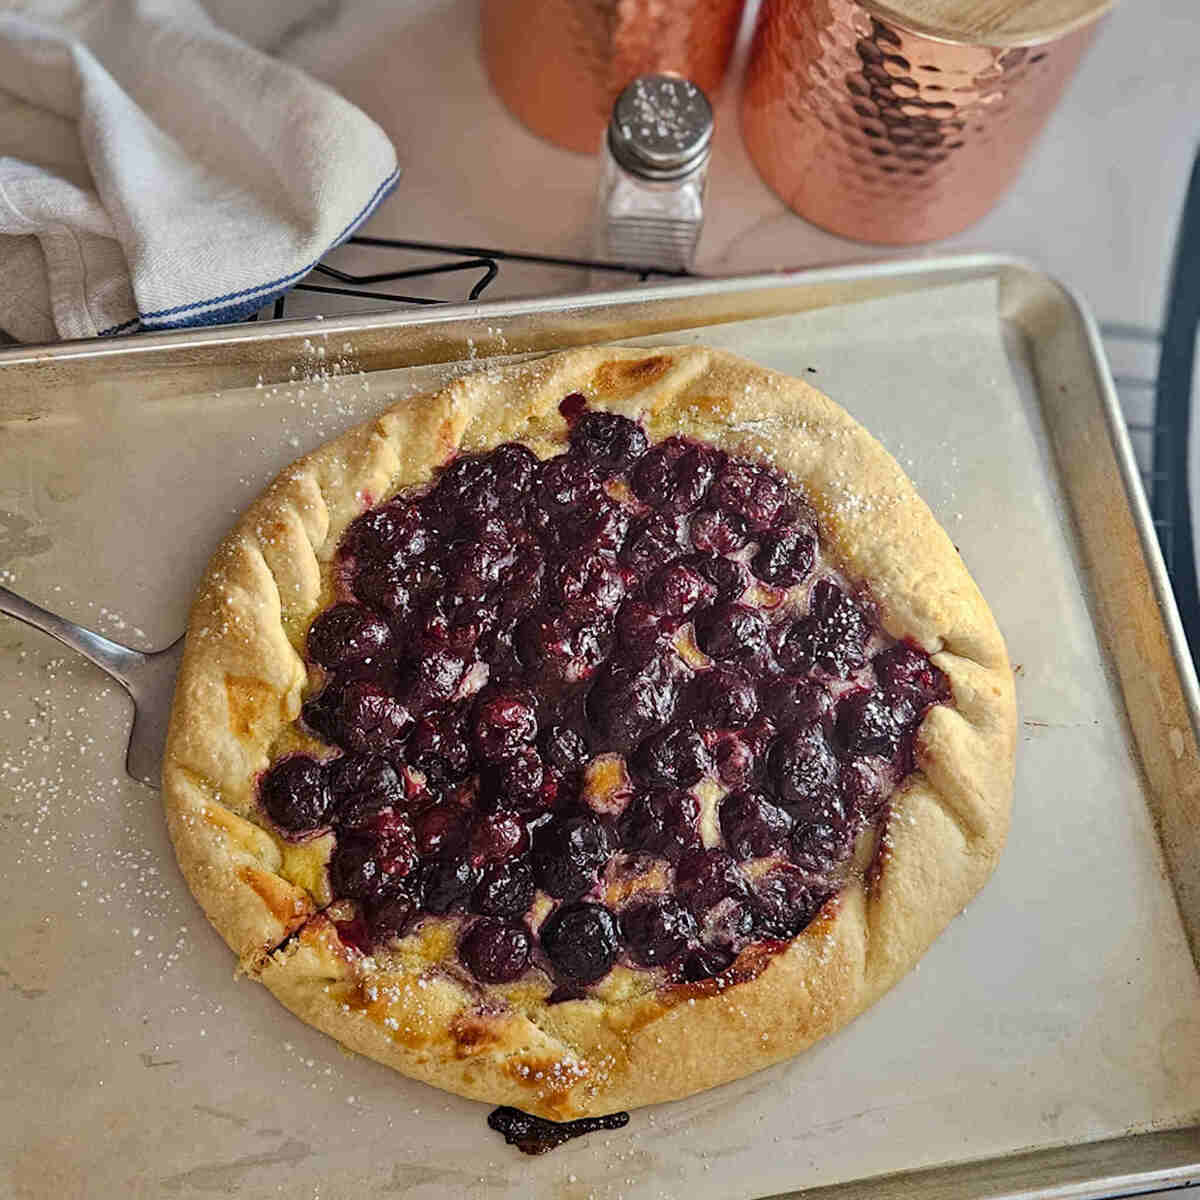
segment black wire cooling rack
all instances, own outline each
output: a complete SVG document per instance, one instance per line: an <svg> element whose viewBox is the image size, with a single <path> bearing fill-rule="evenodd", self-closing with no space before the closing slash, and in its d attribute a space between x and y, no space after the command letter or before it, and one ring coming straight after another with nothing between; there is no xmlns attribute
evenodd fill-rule
<svg viewBox="0 0 1200 1200"><path fill-rule="evenodd" d="M1187 474L1187 448L1190 423L1194 350L1200 315L1200 159L1198 155L1184 209L1164 331L1125 324L1103 324L1102 333L1111 356L1129 358L1139 364L1132 369L1117 369L1114 375L1161 546L1194 658L1200 666L1200 593L1197 586ZM372 300L390 304L430 305L479 301L505 270L525 266L606 273L639 281L691 277L688 271L471 246L355 235L345 245L370 251L374 260L390 253L424 261L390 270L352 272L321 262L309 276L256 317L285 317L290 297L297 291ZM449 296L417 295L383 289L392 284L445 279L462 275L464 287ZM1131 346L1133 356L1121 352Z"/></svg>
<svg viewBox="0 0 1200 1200"><path fill-rule="evenodd" d="M687 278L690 272L628 263L611 262L457 245L366 236L352 236L344 245L436 256L439 261L394 270L370 273L353 273L335 268L323 262L314 267L312 274L335 280L334 285L303 281L276 299L271 316L277 318L286 315L286 305L291 292L311 292L405 304L426 305L479 300L499 275L503 264L525 264L543 267L604 272L645 281L652 278ZM425 279L459 273L477 275L465 295L450 299L402 294L377 290L380 285L409 280Z"/></svg>

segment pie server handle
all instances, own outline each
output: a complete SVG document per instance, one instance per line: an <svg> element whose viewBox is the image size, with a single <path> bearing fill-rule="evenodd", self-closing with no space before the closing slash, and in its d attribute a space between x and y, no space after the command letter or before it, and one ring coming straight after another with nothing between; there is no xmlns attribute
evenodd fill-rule
<svg viewBox="0 0 1200 1200"><path fill-rule="evenodd" d="M7 588L0 586L0 612L16 618L48 634L85 657L108 674L128 691L132 684L131 675L147 661L145 654L122 645L67 620L23 598Z"/></svg>

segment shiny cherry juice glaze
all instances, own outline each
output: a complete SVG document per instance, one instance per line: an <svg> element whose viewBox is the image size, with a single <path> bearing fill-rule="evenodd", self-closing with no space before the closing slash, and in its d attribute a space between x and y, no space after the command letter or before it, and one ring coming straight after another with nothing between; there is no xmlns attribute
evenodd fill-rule
<svg viewBox="0 0 1200 1200"><path fill-rule="evenodd" d="M884 636L868 598L829 564L812 509L800 490L769 468L682 437L649 444L641 426L570 395L561 404L571 430L568 450L542 462L519 443L451 461L428 488L375 505L349 526L338 554L339 600L313 621L306 645L317 687L303 705L301 724L337 749L328 760L295 753L276 761L258 785L264 814L289 840L335 831L329 878L335 899L354 902L354 919L338 924L345 942L363 953L389 946L431 916L457 919L460 963L480 982L505 983L539 969L561 995L583 995L618 963L690 983L720 974L747 946L795 937L841 884L856 838L915 764L914 734L930 705L950 700L947 681L924 653Z"/></svg>

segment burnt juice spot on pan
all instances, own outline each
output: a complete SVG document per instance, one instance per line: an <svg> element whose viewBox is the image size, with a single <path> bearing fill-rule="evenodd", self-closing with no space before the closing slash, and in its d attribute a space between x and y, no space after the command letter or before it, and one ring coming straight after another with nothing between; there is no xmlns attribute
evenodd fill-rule
<svg viewBox="0 0 1200 1200"><path fill-rule="evenodd" d="M628 1124L630 1117L626 1111L593 1118L585 1118L563 1123L554 1122L531 1115L509 1106L501 1106L488 1115L488 1126L504 1136L507 1144L515 1146L522 1152L529 1155L542 1155L569 1141L596 1131L622 1129Z"/></svg>

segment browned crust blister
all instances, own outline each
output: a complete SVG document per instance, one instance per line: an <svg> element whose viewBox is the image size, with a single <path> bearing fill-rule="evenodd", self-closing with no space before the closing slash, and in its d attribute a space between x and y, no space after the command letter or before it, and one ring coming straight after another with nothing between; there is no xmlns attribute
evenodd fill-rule
<svg viewBox="0 0 1200 1200"><path fill-rule="evenodd" d="M245 965L293 1012L351 1048L441 1088L560 1120L676 1098L744 1075L789 1056L849 1021L903 976L987 879L1003 845L1009 821L1015 735L1013 684L1003 639L957 552L892 457L842 409L808 385L715 350L691 347L648 350L596 347L461 377L439 393L408 399L295 463L253 505L213 557L193 610L168 739L163 786L169 825L183 871L208 916ZM289 849L257 816L253 789L276 741L298 713L307 672L297 647L327 597L324 571L348 522L370 504L428 479L457 449L482 450L515 438L548 455L566 442L558 402L578 390L592 406L642 419L652 440L680 432L773 464L806 491L818 511L829 552L848 576L868 585L887 633L925 648L950 680L955 704L932 708L917 735L917 769L893 796L878 848L864 878L853 881L785 949L750 946L725 979L548 1005L542 988L517 999L432 965L435 954L364 959L341 944L333 923L318 913L322 897L284 864Z"/></svg>

